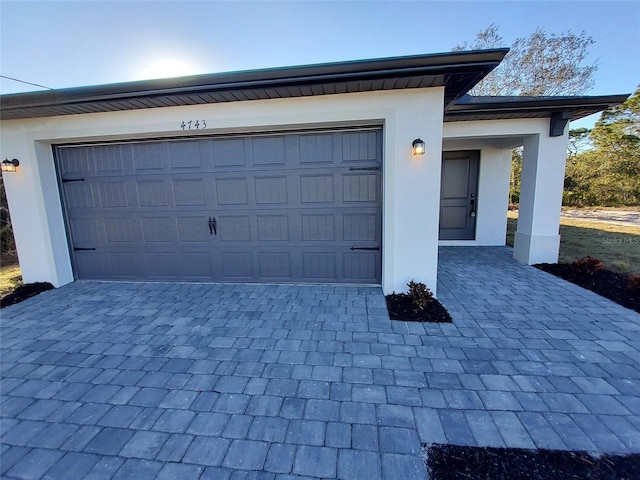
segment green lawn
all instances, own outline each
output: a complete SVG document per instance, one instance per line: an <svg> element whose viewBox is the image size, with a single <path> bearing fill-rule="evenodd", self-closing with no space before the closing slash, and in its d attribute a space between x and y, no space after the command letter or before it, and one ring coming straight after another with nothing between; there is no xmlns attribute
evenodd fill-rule
<svg viewBox="0 0 640 480"><path fill-rule="evenodd" d="M561 219L560 231L561 239L559 262L569 263L579 258L590 256L600 259L608 269L625 273L640 273L640 227L623 226L600 222L569 219ZM507 232L507 245L513 246L513 239L517 224L515 213L509 212Z"/></svg>
<svg viewBox="0 0 640 480"><path fill-rule="evenodd" d="M22 284L22 280L20 268L18 264L13 264L9 265L3 265L0 269L0 298L5 296L18 286Z"/></svg>

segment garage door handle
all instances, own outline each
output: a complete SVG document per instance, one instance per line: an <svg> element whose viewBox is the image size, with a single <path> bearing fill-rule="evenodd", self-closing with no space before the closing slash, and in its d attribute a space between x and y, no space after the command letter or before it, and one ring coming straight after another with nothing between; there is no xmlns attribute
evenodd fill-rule
<svg viewBox="0 0 640 480"><path fill-rule="evenodd" d="M380 247L350 247L350 250L355 251L353 250L358 250L375 251L379 251L380 249Z"/></svg>
<svg viewBox="0 0 640 480"><path fill-rule="evenodd" d="M211 236L212 235L217 235L217 222L215 217L209 217L209 221L208 224Z"/></svg>

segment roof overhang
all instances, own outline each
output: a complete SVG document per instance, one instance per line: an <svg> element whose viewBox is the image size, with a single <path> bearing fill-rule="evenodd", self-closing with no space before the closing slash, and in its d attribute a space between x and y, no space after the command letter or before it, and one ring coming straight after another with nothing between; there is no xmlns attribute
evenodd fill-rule
<svg viewBox="0 0 640 480"><path fill-rule="evenodd" d="M264 99L282 98L412 88L445 87L444 100L446 107L463 95L497 66L508 52L508 48L501 48L366 60L222 73L175 78L2 95L0 99L0 119L7 120L141 109Z"/></svg>
<svg viewBox="0 0 640 480"><path fill-rule="evenodd" d="M534 118L550 118L550 136L561 136L567 121L576 120L604 110L615 105L621 104L628 98L629 94L621 95L592 96L521 97L475 97L467 95L445 108L444 118L445 122Z"/></svg>

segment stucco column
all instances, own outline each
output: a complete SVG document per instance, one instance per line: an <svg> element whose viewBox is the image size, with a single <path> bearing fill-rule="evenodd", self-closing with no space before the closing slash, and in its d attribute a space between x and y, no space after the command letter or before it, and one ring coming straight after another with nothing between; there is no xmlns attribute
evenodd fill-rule
<svg viewBox="0 0 640 480"><path fill-rule="evenodd" d="M557 262L560 242L559 228L568 135L568 126L562 136L552 137L542 134L526 137L524 141L523 163L518 222L514 245L514 258L528 264Z"/></svg>
<svg viewBox="0 0 640 480"><path fill-rule="evenodd" d="M441 160L442 152L443 104L444 88L413 90L410 96L398 96L394 104L395 114L389 117L385 125L384 185L383 230L383 277L382 286L385 294L407 291L407 283L412 280L425 283L435 295L437 286L438 234ZM412 141L420 137L426 144L425 155L412 156Z"/></svg>
<svg viewBox="0 0 640 480"><path fill-rule="evenodd" d="M27 135L21 134L13 135L11 124L3 123L2 141L3 151L9 152L9 158L17 158L21 162L17 172L3 175L21 273L24 283L47 281L57 287L73 281L73 274L70 261L62 211L51 147L45 143L32 141Z"/></svg>

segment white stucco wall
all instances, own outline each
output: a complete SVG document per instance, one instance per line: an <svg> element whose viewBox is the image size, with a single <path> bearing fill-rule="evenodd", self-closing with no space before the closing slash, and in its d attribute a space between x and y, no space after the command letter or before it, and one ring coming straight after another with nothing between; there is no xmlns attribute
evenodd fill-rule
<svg viewBox="0 0 640 480"><path fill-rule="evenodd" d="M175 136L185 134L180 128L182 120L206 120L207 130L191 131L186 134L265 131L318 125L331 126L362 124L380 124L384 126L383 175L383 217L382 284L384 292L406 291L406 283L412 279L425 282L432 291L436 292L439 201L442 135L443 88L431 88L360 93L163 108L23 120L4 121L0 123L1 157L18 158L21 162L18 173L4 176L21 268L25 282L48 281L57 286L73 281L73 276L51 146L56 143ZM411 142L418 136L426 142L427 153L419 157L411 157Z"/></svg>

